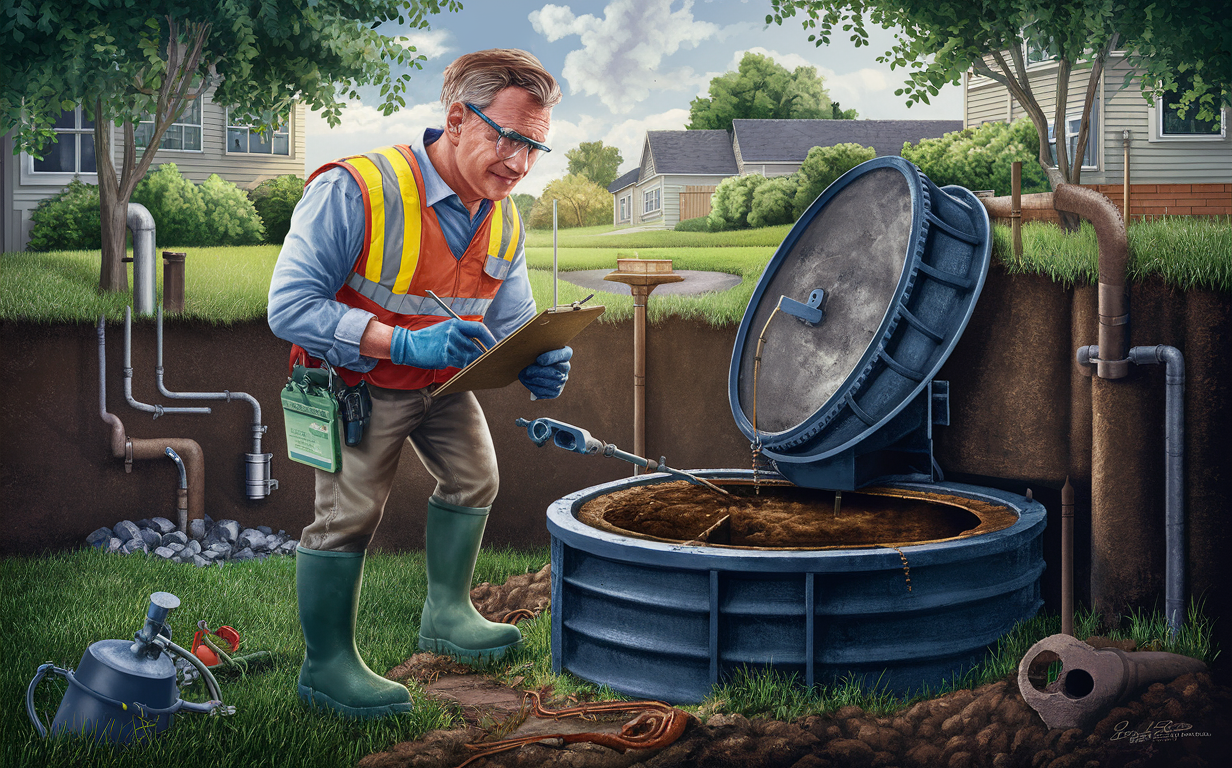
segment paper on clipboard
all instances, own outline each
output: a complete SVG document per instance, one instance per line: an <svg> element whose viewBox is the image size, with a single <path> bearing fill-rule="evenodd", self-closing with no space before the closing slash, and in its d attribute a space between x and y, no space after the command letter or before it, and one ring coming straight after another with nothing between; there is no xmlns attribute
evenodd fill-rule
<svg viewBox="0 0 1232 768"><path fill-rule="evenodd" d="M573 308L568 306L546 310L503 339L432 393L434 397L460 391L502 388L516 381L520 370L533 363L541 353L563 347L584 328L604 312L605 306L596 306Z"/></svg>

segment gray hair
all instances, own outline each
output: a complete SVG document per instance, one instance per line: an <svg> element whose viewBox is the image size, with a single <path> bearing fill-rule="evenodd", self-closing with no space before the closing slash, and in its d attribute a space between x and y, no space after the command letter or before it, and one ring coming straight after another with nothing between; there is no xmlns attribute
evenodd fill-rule
<svg viewBox="0 0 1232 768"><path fill-rule="evenodd" d="M561 101L562 93L555 79L531 53L517 49L490 49L462 55L445 69L441 100L447 109L453 103L469 103L482 110L489 106L502 89L512 86L519 87L529 92L541 108L551 108Z"/></svg>

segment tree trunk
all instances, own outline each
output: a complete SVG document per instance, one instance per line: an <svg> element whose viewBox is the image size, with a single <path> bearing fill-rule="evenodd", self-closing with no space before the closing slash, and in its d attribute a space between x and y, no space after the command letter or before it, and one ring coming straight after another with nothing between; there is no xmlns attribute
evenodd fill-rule
<svg viewBox="0 0 1232 768"><path fill-rule="evenodd" d="M111 146L112 122L108 120L95 119L95 143L99 188L102 244L99 288L105 292L125 292L129 290L126 268L123 259L126 254L127 214L128 196L122 196L112 161Z"/></svg>

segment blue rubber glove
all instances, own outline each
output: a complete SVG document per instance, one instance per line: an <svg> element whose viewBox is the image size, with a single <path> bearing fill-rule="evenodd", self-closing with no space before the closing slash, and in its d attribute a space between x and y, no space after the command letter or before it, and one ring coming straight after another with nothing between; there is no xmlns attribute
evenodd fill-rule
<svg viewBox="0 0 1232 768"><path fill-rule="evenodd" d="M565 347L540 354L536 359L535 363L524 368L519 374L519 379L531 393L533 399L553 399L560 395L568 378L573 350L569 346Z"/></svg>
<svg viewBox="0 0 1232 768"><path fill-rule="evenodd" d="M392 362L428 370L437 370L452 367L462 368L482 355L484 351L471 339L477 339L490 349L497 342L486 326L478 322L450 319L422 329L411 331L399 326L394 328L390 351Z"/></svg>

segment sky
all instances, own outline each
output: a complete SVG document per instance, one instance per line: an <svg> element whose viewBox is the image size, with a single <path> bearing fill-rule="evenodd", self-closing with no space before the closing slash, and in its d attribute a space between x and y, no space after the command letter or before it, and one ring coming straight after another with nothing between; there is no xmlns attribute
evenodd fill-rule
<svg viewBox="0 0 1232 768"><path fill-rule="evenodd" d="M359 101L348 103L339 126L332 128L314 112L307 119L306 172L339 157L410 140L414 131L442 125L444 112L439 100L443 69L459 54L496 47L520 48L533 53L560 82L565 99L554 109L547 143L552 147L515 191L538 196L549 182L567 174L566 152L584 141L600 140L621 150L621 174L639 165L646 131L684 129L689 120L689 102L707 94L711 79L736 68L746 50L769 56L790 70L802 65L816 67L832 99L866 119L962 119L962 87L948 85L926 105L906 106L904 97L893 95L905 80L905 74L875 60L893 44L893 32L869 26L870 46L856 48L840 31L828 46L815 47L797 18L766 26L769 0L618 0L545 4L488 0L463 0L463 11L432 16L429 31L388 25L381 32L400 37L426 58L420 70L413 70L404 108L387 118L379 112L380 98L374 89L363 89Z"/></svg>

